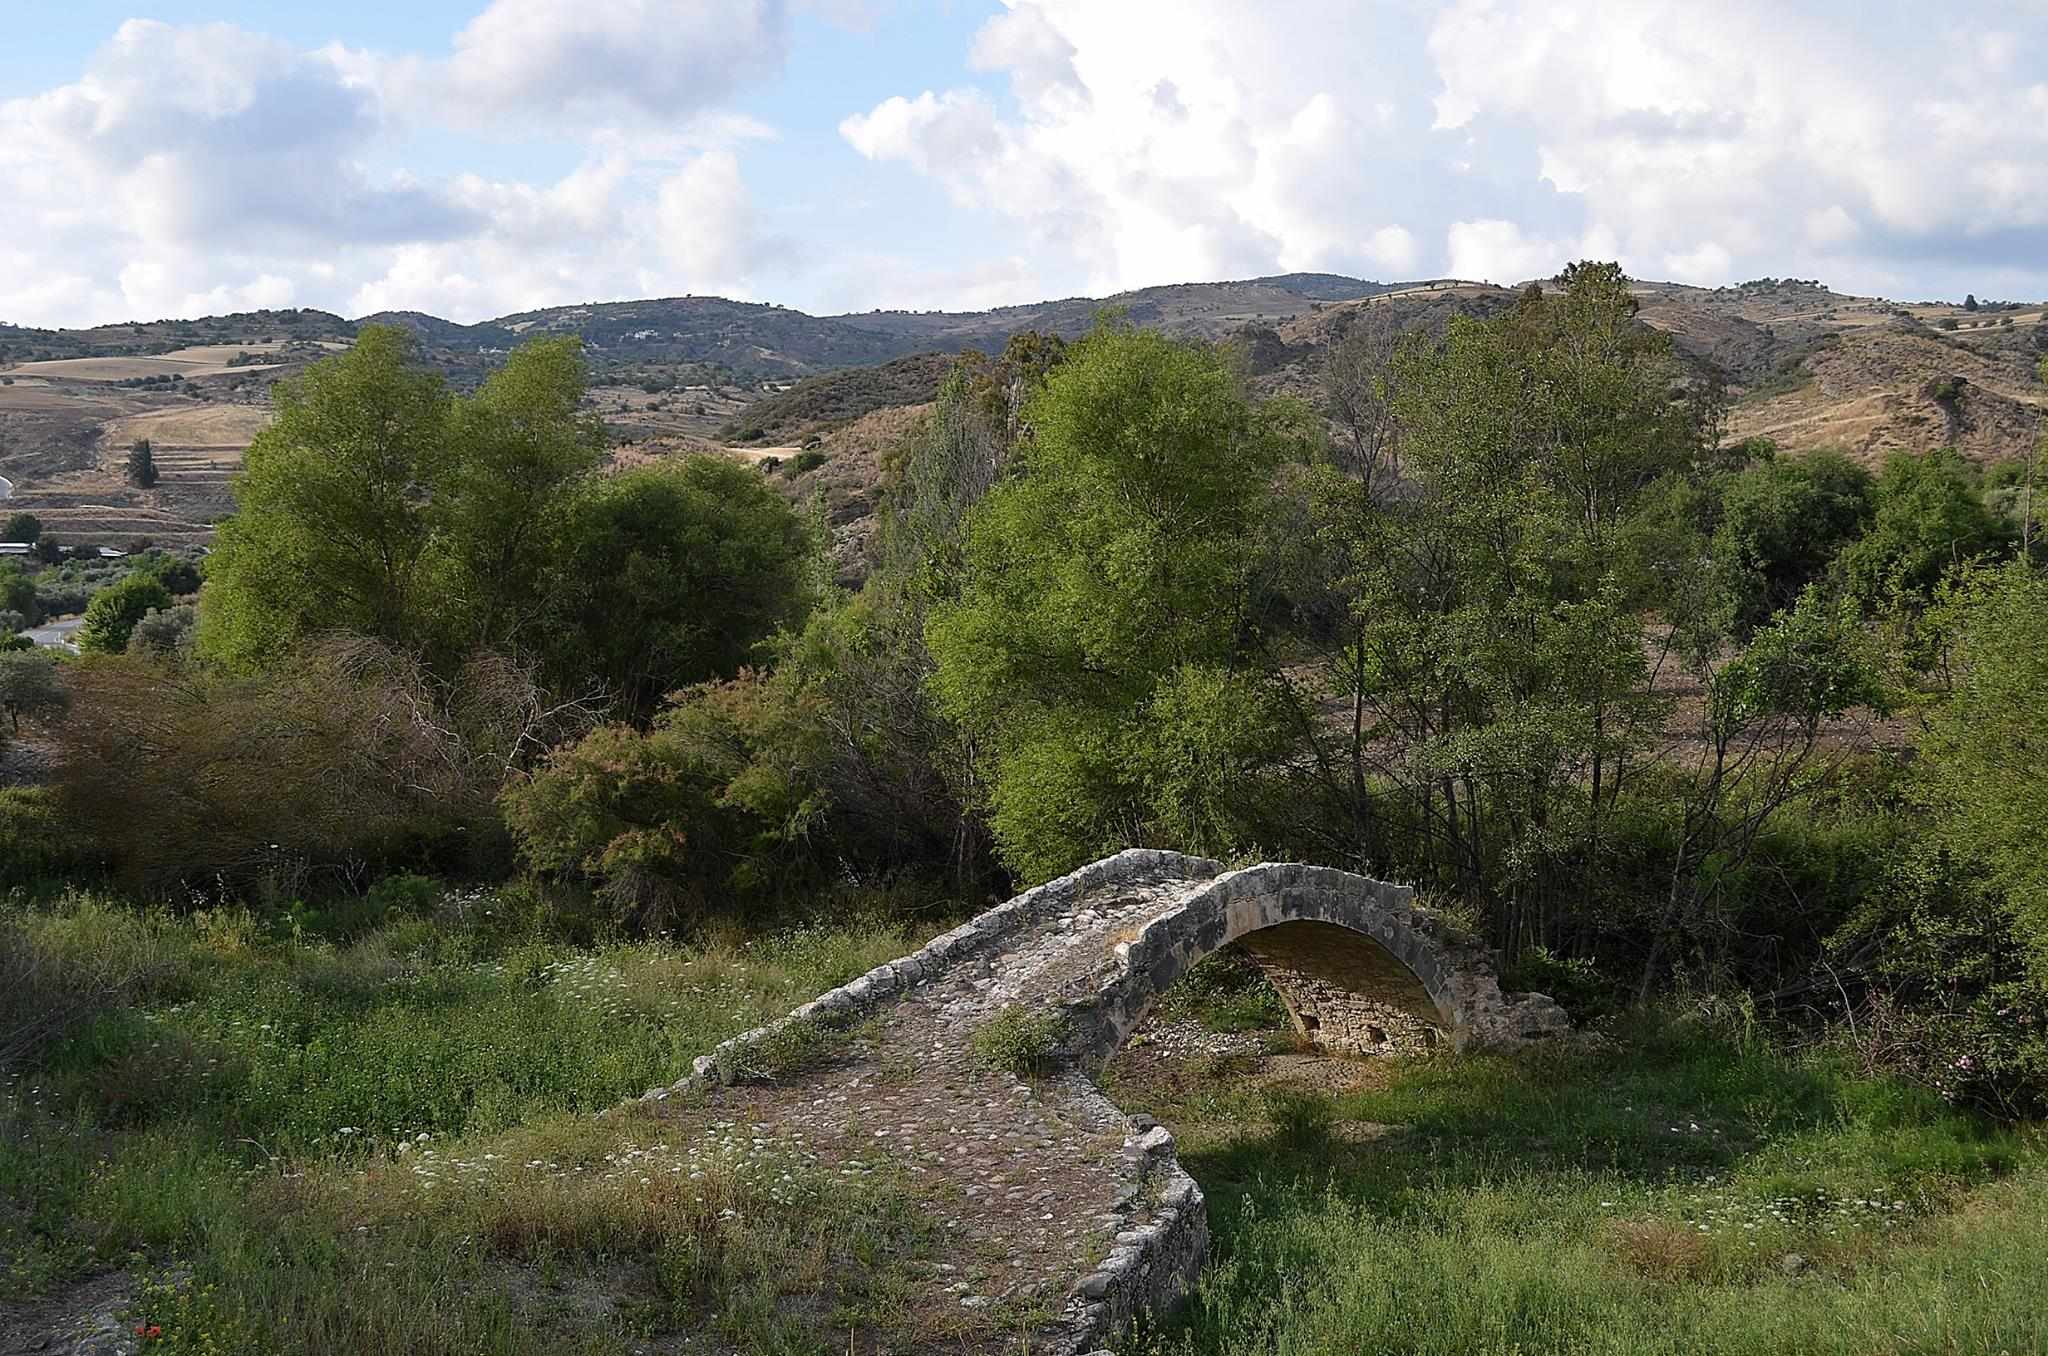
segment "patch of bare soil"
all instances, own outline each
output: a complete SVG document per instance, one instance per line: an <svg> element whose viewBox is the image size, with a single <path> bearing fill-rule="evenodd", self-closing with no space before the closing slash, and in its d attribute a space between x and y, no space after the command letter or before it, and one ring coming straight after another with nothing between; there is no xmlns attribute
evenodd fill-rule
<svg viewBox="0 0 2048 1356"><path fill-rule="evenodd" d="M1988 355L1965 343L1948 341L1906 327L1884 326L1844 332L1840 341L1813 354L1805 363L1812 380L1800 388L1751 403L1738 403L1730 413L1728 434L1735 439L1765 435L1789 450L1839 448L1872 465L1894 450L1924 452L1952 446L1969 459L1985 464L2022 457L2040 435L2047 396L2021 361Z"/></svg>
<svg viewBox="0 0 2048 1356"><path fill-rule="evenodd" d="M55 1293L24 1303L0 1301L0 1356L12 1356L16 1353L38 1353L44 1356L131 1356L140 1345L125 1320L135 1294L135 1280L125 1272L109 1272L77 1282Z"/></svg>
<svg viewBox="0 0 2048 1356"><path fill-rule="evenodd" d="M879 409L824 435L818 449L827 459L815 469L776 481L800 508L822 498L825 519L832 535L829 554L837 581L851 588L866 576L878 525L884 461L909 435L931 406L922 404Z"/></svg>

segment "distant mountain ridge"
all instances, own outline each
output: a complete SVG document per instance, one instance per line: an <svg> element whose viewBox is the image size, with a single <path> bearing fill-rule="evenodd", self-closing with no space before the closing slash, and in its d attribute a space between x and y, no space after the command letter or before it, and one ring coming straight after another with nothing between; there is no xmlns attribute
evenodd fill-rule
<svg viewBox="0 0 2048 1356"><path fill-rule="evenodd" d="M1405 336L1438 334L1460 317L1484 318L1516 303L1518 289L1451 279L1383 283L1329 274L1298 274L1143 288L1105 298L1070 297L973 312L884 311L818 316L774 305L708 297L661 298L542 308L466 325L419 311L389 311L352 320L321 310L269 310L61 331L0 325L0 473L13 483L9 507L34 510L56 537L97 542L202 541L232 504L227 489L249 439L268 421L271 387L350 341L365 323L399 324L418 335L423 357L461 390L483 379L519 342L546 334L578 335L587 345L591 408L624 454L647 457L721 449L781 469L805 451L825 460L777 474L774 482L806 503L823 490L841 569L861 558L882 460L966 349L995 353L1020 330L1080 336L1112 309L1135 325L1238 346L1252 392L1324 402L1323 369L1334 347L1358 337L1376 349ZM1641 322L1667 333L1693 379L1728 393L1726 438L1767 437L1789 452L1837 447L1873 466L1891 453L1949 447L1986 466L2024 456L2041 435L2048 398L2035 369L2048 353L2048 305L1893 301L1837 293L1811 279L1762 279L1719 289L1640 280L1633 285ZM142 490L125 478L126 448L139 437L151 438L163 480Z"/></svg>
<svg viewBox="0 0 2048 1356"><path fill-rule="evenodd" d="M1120 310L1135 324L1215 338L1248 324L1278 324L1326 303L1359 299L1399 286L1329 274L1293 273L1249 280L1162 285L1099 298L1074 297L973 312L882 311L819 316L777 305L690 296L547 307L465 325L419 311L385 311L351 320L318 310L252 312L193 320L165 320L68 330L29 329L0 325L0 362L96 356L140 356L194 344L270 338L348 339L365 324L392 324L408 329L428 348L457 361L495 353L542 334L576 334L598 355L617 362L713 364L744 380L785 379L893 360L919 352L999 348L1013 333L1035 329L1073 337L1088 330L1105 309Z"/></svg>

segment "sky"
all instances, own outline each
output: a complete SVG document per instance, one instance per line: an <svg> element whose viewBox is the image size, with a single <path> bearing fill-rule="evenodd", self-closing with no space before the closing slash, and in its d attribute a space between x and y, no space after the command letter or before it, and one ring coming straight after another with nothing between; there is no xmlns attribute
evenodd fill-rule
<svg viewBox="0 0 2048 1356"><path fill-rule="evenodd" d="M776 302L821 314L882 308L967 309L1160 284L1314 270L1385 280L1449 276L1512 282L1551 274L1575 258L1619 259L1633 276L1712 285L1783 275L1901 299L2048 299L2048 0L1630 0L441 0L0 0L0 323L68 326L296 305L355 315L406 308L467 322L555 304L692 294Z"/></svg>

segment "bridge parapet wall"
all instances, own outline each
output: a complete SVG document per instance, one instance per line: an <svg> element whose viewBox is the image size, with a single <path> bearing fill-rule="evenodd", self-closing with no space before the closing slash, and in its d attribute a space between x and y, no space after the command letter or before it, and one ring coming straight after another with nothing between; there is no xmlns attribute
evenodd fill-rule
<svg viewBox="0 0 2048 1356"><path fill-rule="evenodd" d="M1165 850L1128 849L1022 893L942 935L911 954L878 967L794 1009L784 1017L721 1042L709 1054L696 1058L690 1073L667 1088L650 1088L641 1100L653 1100L730 1081L752 1050L767 1044L795 1023L822 1021L842 1025L852 1023L910 987L942 976L963 962L1000 950L1004 940L1075 907L1088 895L1123 885L1162 878L1196 880L1215 878L1224 868L1213 860Z"/></svg>
<svg viewBox="0 0 2048 1356"><path fill-rule="evenodd" d="M1441 916L1415 904L1412 887L1381 882L1335 869L1292 864L1263 864L1226 873L1114 949L1115 963L1057 997L1074 1031L1072 1053L1091 1068L1106 1062L1171 985L1203 958L1240 939L1257 954L1259 935L1272 930L1285 946L1289 929L1305 924L1327 925L1362 939L1290 986L1287 964L1270 968L1298 1024L1306 1026L1302 1010L1320 1002L1339 1031L1370 1030L1391 1006L1425 1022L1424 999L1456 1049L1517 1044L1554 1035L1570 1028L1561 1008L1543 995L1506 995L1500 990L1490 950L1466 937ZM1342 1000L1348 980L1357 1002ZM1403 970L1415 980L1412 988L1399 980Z"/></svg>

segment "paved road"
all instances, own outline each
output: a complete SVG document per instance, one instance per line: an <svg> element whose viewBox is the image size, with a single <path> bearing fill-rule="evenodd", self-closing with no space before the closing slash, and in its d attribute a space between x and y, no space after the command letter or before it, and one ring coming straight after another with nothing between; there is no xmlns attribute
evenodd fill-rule
<svg viewBox="0 0 2048 1356"><path fill-rule="evenodd" d="M28 629L23 633L37 645L77 652L75 634L84 624L84 617L72 617L51 622L39 627Z"/></svg>

